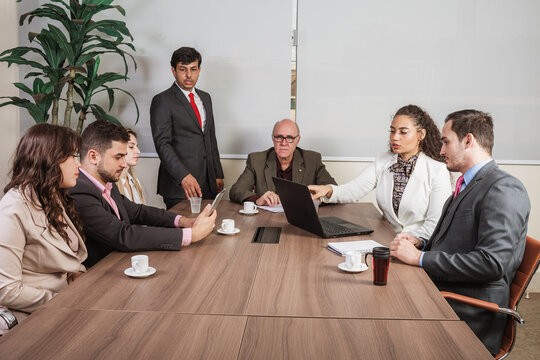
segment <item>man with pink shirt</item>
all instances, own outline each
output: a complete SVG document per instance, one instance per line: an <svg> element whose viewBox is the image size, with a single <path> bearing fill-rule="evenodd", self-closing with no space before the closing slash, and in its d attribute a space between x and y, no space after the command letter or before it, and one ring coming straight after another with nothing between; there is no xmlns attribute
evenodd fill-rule
<svg viewBox="0 0 540 360"><path fill-rule="evenodd" d="M88 251L88 259L84 262L87 267L92 266L112 251L180 250L182 246L187 246L192 242L197 242L210 234L215 225L216 213L209 215L210 207L206 207L196 219L184 217L158 208L134 203L120 194L115 184L122 172L127 166L125 159L130 134L122 127L103 120L98 120L88 126L82 134L81 159L81 169L76 186L70 190L76 208L83 223Z"/></svg>

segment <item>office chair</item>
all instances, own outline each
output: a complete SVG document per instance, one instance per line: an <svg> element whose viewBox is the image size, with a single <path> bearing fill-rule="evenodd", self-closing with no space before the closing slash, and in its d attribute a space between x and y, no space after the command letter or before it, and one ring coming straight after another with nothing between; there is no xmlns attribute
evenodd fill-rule
<svg viewBox="0 0 540 360"><path fill-rule="evenodd" d="M523 325L524 321L517 312L517 307L529 283L539 266L540 261L540 241L527 236L525 250L522 262L515 275L510 287L510 299L508 308L502 308L497 304L449 292L441 291L443 297L468 304L469 305L495 312L500 312L509 315L504 332L500 352L495 355L495 359L504 359L510 352L514 344L516 331L516 321Z"/></svg>

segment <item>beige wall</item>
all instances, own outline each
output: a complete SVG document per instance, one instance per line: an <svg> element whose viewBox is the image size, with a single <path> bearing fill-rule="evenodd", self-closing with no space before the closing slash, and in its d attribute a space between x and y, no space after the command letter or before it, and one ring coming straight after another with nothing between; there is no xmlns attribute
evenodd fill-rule
<svg viewBox="0 0 540 360"><path fill-rule="evenodd" d="M16 146L19 136L19 113L17 108L13 106L9 106L0 108L0 191L4 187L7 181L7 175L9 171L11 157ZM18 46L17 2L13 1L2 1L0 5L0 45L0 52L6 49ZM18 70L16 65L8 68L6 63L0 63L0 96L9 96L17 93L15 88L12 83L18 81Z"/></svg>

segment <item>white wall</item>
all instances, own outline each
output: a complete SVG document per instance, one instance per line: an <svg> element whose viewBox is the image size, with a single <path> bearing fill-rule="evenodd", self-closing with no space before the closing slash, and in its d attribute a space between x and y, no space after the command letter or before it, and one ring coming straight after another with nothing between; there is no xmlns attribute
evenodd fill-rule
<svg viewBox="0 0 540 360"><path fill-rule="evenodd" d="M10 161L19 137L19 112L17 108L12 106L0 107L0 194L3 194L3 188L8 180L7 176L11 165ZM17 4L15 1L2 1L0 5L0 45L0 53L6 49L18 46ZM12 83L18 81L18 69L16 65L8 68L6 63L0 63L0 96L11 96L17 93L15 88Z"/></svg>

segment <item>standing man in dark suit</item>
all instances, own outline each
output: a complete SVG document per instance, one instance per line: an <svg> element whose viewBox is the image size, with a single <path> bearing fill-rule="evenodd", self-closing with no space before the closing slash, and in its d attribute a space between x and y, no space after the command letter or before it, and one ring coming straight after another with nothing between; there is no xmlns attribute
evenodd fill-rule
<svg viewBox="0 0 540 360"><path fill-rule="evenodd" d="M125 159L129 135L125 128L103 120L99 120L90 124L82 133L81 166L76 186L70 189L70 193L74 200L74 204L82 222L88 253L88 257L84 264L89 267L93 265L113 251L178 250L202 239L211 233L215 224L216 212L209 214L210 206L206 207L196 219L184 217L171 212L149 206L134 203L121 194L114 183L118 181L122 171L128 166Z"/></svg>
<svg viewBox="0 0 540 360"><path fill-rule="evenodd" d="M170 88L154 96L150 110L152 131L155 147L161 161L158 178L158 193L162 196L168 209L184 199L194 197L212 198L223 189L223 173L215 133L215 126L211 99L209 94L195 87L200 73L202 59L200 53L189 47L182 47L174 52L171 59L171 68L175 81Z"/></svg>
<svg viewBox="0 0 540 360"><path fill-rule="evenodd" d="M445 158L448 170L462 172L462 176L458 179L455 192L444 205L441 217L429 241L404 233L398 234L390 246L391 255L406 263L423 267L439 289L495 303L507 307L509 302L510 285L523 258L530 207L529 199L525 188L518 179L499 169L492 158L492 149L494 141L492 119L489 114L474 110L463 110L448 115L443 128L441 153ZM506 315L490 312L450 300L450 304L460 319L465 321L492 354L498 354L506 321Z"/></svg>

